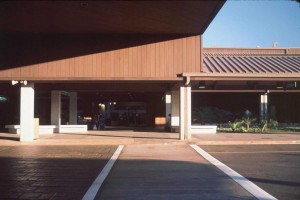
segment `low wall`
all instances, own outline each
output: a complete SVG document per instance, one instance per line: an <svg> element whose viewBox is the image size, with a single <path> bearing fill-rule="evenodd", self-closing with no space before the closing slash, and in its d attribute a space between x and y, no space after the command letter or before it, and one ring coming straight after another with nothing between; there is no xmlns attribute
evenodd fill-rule
<svg viewBox="0 0 300 200"><path fill-rule="evenodd" d="M192 125L191 128L191 134L213 134L217 133L217 126L215 125Z"/></svg>
<svg viewBox="0 0 300 200"><path fill-rule="evenodd" d="M63 133L74 133L85 132L89 131L87 129L87 125L61 125L60 127L60 131L58 132Z"/></svg>
<svg viewBox="0 0 300 200"><path fill-rule="evenodd" d="M213 134L217 133L217 126L215 125L192 125L191 128L191 134ZM171 131L172 132L179 133L180 131L180 127L178 126L172 126Z"/></svg>

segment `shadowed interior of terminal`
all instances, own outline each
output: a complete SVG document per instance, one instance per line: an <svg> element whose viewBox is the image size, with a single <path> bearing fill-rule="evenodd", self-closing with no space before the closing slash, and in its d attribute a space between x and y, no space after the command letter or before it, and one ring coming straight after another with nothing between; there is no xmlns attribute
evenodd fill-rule
<svg viewBox="0 0 300 200"><path fill-rule="evenodd" d="M144 131L146 127L153 127L155 124L155 117L161 117L165 115L165 105L163 97L164 96L164 92L170 88L170 83L158 82L153 83L149 82L139 84L128 82L123 82L107 83L103 82L91 83L56 83L39 83L35 84L35 117L39 118L39 125L46 125L51 124L50 120L51 114L51 90L57 90L74 91L78 92L78 114L81 118L89 116L92 117L96 106L98 106L99 102L116 102L116 105L113 105L120 114L128 113L127 120L121 120L120 117L115 117L119 122L118 126L143 126ZM2 91L2 94L6 96L8 100L6 102L0 103L0 110L4 113L10 113L10 115L0 115L0 129L4 131L5 125L12 124L19 124L20 122L19 114L20 106L20 89L18 86L14 87L8 84L2 84L0 87ZM68 112L69 97L67 92L61 97L62 107L61 123L64 125L69 121ZM138 112L136 110L143 112L136 120L132 117L132 113ZM110 126L107 119L105 125ZM137 103L128 103L126 102L139 102ZM88 128L91 130L91 123ZM81 123L79 119L77 123Z"/></svg>

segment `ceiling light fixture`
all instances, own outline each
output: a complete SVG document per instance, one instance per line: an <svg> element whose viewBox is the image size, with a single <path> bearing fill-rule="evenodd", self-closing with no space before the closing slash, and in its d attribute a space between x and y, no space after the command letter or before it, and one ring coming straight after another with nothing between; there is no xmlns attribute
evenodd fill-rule
<svg viewBox="0 0 300 200"><path fill-rule="evenodd" d="M276 89L284 89L284 83L282 82L277 82L276 87Z"/></svg>
<svg viewBox="0 0 300 200"><path fill-rule="evenodd" d="M198 88L201 89L205 89L206 85L205 87L205 81L199 81Z"/></svg>

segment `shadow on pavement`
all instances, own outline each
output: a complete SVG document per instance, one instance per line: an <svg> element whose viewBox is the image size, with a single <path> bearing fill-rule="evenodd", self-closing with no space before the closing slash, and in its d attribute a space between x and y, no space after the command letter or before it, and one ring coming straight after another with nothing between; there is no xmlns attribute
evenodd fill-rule
<svg viewBox="0 0 300 200"><path fill-rule="evenodd" d="M0 136L0 140L6 140L15 141L19 141L20 140L19 137L3 136Z"/></svg>

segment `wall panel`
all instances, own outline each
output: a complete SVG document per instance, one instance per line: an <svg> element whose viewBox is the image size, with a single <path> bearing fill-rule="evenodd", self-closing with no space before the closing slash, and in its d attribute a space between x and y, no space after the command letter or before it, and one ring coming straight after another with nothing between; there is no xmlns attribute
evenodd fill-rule
<svg viewBox="0 0 300 200"><path fill-rule="evenodd" d="M130 47L86 55L51 61L25 66L15 67L11 69L0 70L0 80L9 80L13 79L20 80L81 80L113 80L117 79L128 80L178 80L175 74L186 72L200 72L201 44L201 36L192 36L192 37L176 39Z"/></svg>

